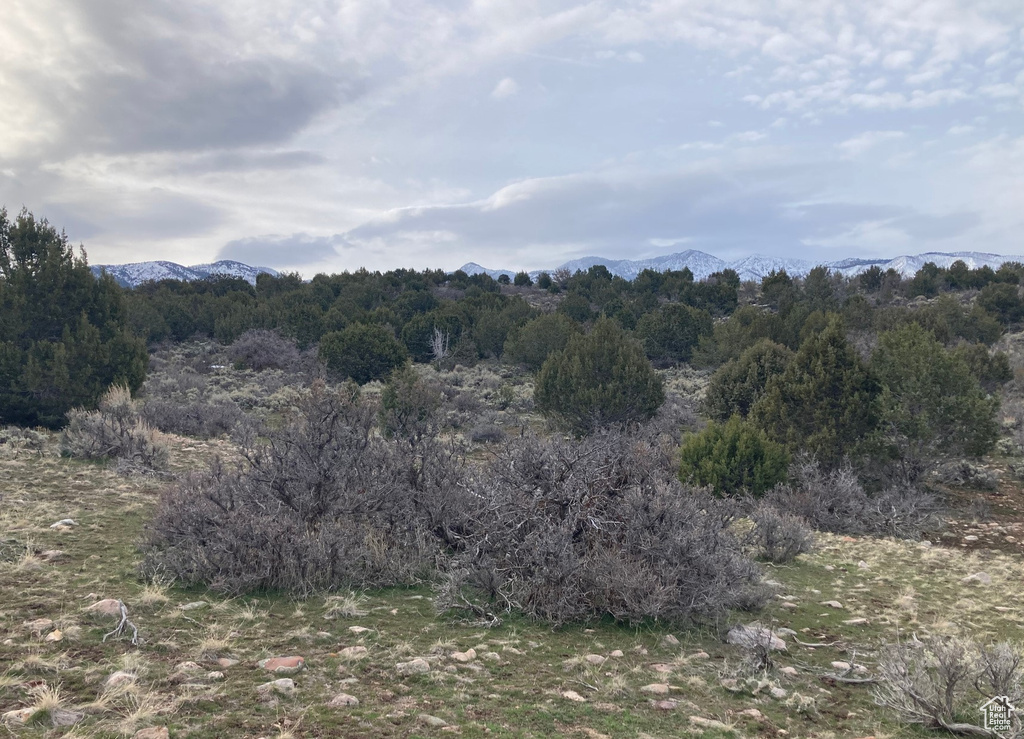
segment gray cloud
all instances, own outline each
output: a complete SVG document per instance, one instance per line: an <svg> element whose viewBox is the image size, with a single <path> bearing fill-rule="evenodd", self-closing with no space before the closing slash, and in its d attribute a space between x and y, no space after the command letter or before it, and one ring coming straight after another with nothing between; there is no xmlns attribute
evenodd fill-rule
<svg viewBox="0 0 1024 739"><path fill-rule="evenodd" d="M330 260L338 256L337 246L345 244L341 236L314 236L299 233L288 236L272 235L245 238L232 241L224 245L217 254L216 260L234 260L256 266L283 267L310 265Z"/></svg>

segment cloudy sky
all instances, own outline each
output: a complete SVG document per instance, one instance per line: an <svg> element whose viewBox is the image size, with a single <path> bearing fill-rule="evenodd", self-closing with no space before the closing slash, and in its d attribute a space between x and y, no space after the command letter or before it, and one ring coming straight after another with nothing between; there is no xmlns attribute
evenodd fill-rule
<svg viewBox="0 0 1024 739"><path fill-rule="evenodd" d="M755 253L816 259L962 250L1024 254L1024 1L1010 0L207 0L6 0L0 32L0 202L11 212L26 206L86 246L91 264L166 259L187 264L227 258L311 274L357 268L456 267L469 260L495 267L542 269L582 255L637 258L696 248L728 259Z"/></svg>

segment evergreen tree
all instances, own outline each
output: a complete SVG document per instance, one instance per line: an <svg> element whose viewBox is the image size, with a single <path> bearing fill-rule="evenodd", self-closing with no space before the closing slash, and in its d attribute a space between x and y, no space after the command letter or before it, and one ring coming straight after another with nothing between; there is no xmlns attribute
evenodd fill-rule
<svg viewBox="0 0 1024 739"><path fill-rule="evenodd" d="M408 359L405 348L386 327L378 325L355 324L339 332L327 333L322 337L319 348L320 357L325 363L329 371L343 378L349 378L360 384L385 378Z"/></svg>
<svg viewBox="0 0 1024 739"><path fill-rule="evenodd" d="M678 303L668 303L641 317L637 323L636 334L643 344L648 357L653 360L665 360L679 362L688 362L701 337L712 335L713 326L711 316L705 311Z"/></svg>
<svg viewBox="0 0 1024 739"><path fill-rule="evenodd" d="M5 210L0 209L0 422L55 427L63 425L67 411L75 407L94 408L102 394L112 385L124 385L134 392L144 381L148 357L144 342L129 331L124 294L112 278L104 275L97 279L88 266L84 252L76 256L65 235L25 210L12 221Z"/></svg>
<svg viewBox="0 0 1024 739"><path fill-rule="evenodd" d="M650 419L665 399L660 376L654 371L639 345L612 319L600 318L589 334L573 336L564 350L552 354L544 363L537 377L534 396L538 409L544 414L558 417L577 434L585 434L604 426L625 424Z"/></svg>
<svg viewBox="0 0 1024 739"><path fill-rule="evenodd" d="M811 453L825 466L837 466L873 430L877 422L879 385L847 341L839 317L833 315L823 331L808 338L801 346L784 371L770 379L764 392L751 408L751 419L774 439L786 445L791 452L805 451Z"/></svg>
<svg viewBox="0 0 1024 739"><path fill-rule="evenodd" d="M746 493L759 496L787 478L790 457L783 446L770 440L764 432L738 416L734 416L723 424L712 422L699 433L691 434L684 438L680 452L680 479L685 483L712 487L719 495L734 495Z"/></svg>
<svg viewBox="0 0 1024 739"><path fill-rule="evenodd" d="M703 403L705 413L713 419L724 422L734 415L746 417L754 404L764 391L769 381L784 371L794 355L790 349L769 339L762 339L748 349L739 357L728 362L717 370L711 379Z"/></svg>

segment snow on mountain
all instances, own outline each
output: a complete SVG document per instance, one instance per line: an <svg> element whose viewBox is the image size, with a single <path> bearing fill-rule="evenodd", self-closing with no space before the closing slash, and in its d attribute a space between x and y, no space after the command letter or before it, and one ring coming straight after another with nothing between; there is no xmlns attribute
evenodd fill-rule
<svg viewBox="0 0 1024 739"><path fill-rule="evenodd" d="M815 265L811 262L799 259L788 259L759 255L754 255L729 263L728 267L736 271L742 281L759 281L765 276L773 272L785 271L791 276L802 276L807 274Z"/></svg>
<svg viewBox="0 0 1024 739"><path fill-rule="evenodd" d="M469 262L458 269L471 276L478 274L485 273L496 279L503 274L507 275L511 278L515 277L515 272L510 270L490 269L484 267L474 262Z"/></svg>
<svg viewBox="0 0 1024 739"><path fill-rule="evenodd" d="M927 263L931 262L940 267L947 268L958 260L963 261L970 269L976 269L984 266L988 266L993 269L998 269L1003 263L1013 261L1024 262L1024 256L1006 256L988 253L972 252L956 252L950 253L928 252L916 255L903 255L890 260L876 262L883 271L892 268L906 277L912 276ZM863 266L859 265L852 268L842 268L837 265L831 267L845 275L859 274L868 268L871 264Z"/></svg>
<svg viewBox="0 0 1024 739"><path fill-rule="evenodd" d="M91 270L98 275L103 271L111 276L123 287L135 287L145 282L172 279L187 281L200 280L212 275L217 275L241 277L254 285L257 274L264 272L274 275L278 274L275 270L264 267L252 267L236 261L223 260L215 263L196 265L188 267L168 261L153 261L113 265L94 265Z"/></svg>

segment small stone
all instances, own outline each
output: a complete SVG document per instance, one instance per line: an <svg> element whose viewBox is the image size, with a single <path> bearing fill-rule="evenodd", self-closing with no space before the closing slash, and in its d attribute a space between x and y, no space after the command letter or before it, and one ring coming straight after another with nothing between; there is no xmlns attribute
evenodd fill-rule
<svg viewBox="0 0 1024 739"><path fill-rule="evenodd" d="M498 662L502 659L499 654L495 652L486 652L481 655L482 659L489 662Z"/></svg>
<svg viewBox="0 0 1024 739"><path fill-rule="evenodd" d="M62 630L56 629L45 636L44 641L49 643L58 642L62 641L64 637Z"/></svg>
<svg viewBox="0 0 1024 739"><path fill-rule="evenodd" d="M560 693L561 697L574 702L586 702L586 699L577 692L573 690L565 690Z"/></svg>
<svg viewBox="0 0 1024 739"><path fill-rule="evenodd" d="M430 671L430 664L424 659L418 658L408 662L396 664L396 671L402 675L407 675L424 674Z"/></svg>
<svg viewBox="0 0 1024 739"><path fill-rule="evenodd" d="M368 649L364 646L357 646L344 647L339 653L339 657L348 660L360 659L364 657L368 654Z"/></svg>
<svg viewBox="0 0 1024 739"><path fill-rule="evenodd" d="M843 661L832 661L831 665L834 669L839 670L846 672L852 669L850 663Z"/></svg>
<svg viewBox="0 0 1024 739"><path fill-rule="evenodd" d="M42 618L24 623L23 626L29 633L38 636L49 631L54 627L54 623L52 619L45 618Z"/></svg>
<svg viewBox="0 0 1024 739"><path fill-rule="evenodd" d="M339 693L331 699L327 705L330 707L335 708L355 706L359 704L359 701L356 697L346 693Z"/></svg>
<svg viewBox="0 0 1024 739"><path fill-rule="evenodd" d="M725 689L731 692L738 692L742 689L737 678L724 678L719 681L721 686Z"/></svg>
<svg viewBox="0 0 1024 739"><path fill-rule="evenodd" d="M184 611L189 611L198 610L207 607L209 604L205 601L200 600L183 604L179 606L179 610Z"/></svg>
<svg viewBox="0 0 1024 739"><path fill-rule="evenodd" d="M772 687L769 691L770 695L774 698L780 700L786 698L788 694L786 690L780 687Z"/></svg>
<svg viewBox="0 0 1024 739"><path fill-rule="evenodd" d="M44 561L51 562L56 560L64 556L64 552L61 550L45 550L38 555L40 559Z"/></svg>
<svg viewBox="0 0 1024 739"><path fill-rule="evenodd" d="M420 721L432 727L439 728L447 726L448 724L445 720L438 717L423 713L418 716Z"/></svg>
<svg viewBox="0 0 1024 739"><path fill-rule="evenodd" d="M827 601L821 602L821 604L830 608L837 609L843 609L843 605L838 601L834 600Z"/></svg>
<svg viewBox="0 0 1024 739"><path fill-rule="evenodd" d="M51 529L56 529L64 527L71 527L79 525L73 520L69 518L66 518L53 523L50 526Z"/></svg>
<svg viewBox="0 0 1024 739"><path fill-rule="evenodd" d="M797 669L791 666L785 666L781 668L780 667L779 672L788 676L794 676L798 675Z"/></svg>
<svg viewBox="0 0 1024 739"><path fill-rule="evenodd" d="M609 655L612 658L620 658L624 657L623 650L617 649L612 651Z"/></svg>
<svg viewBox="0 0 1024 739"><path fill-rule="evenodd" d="M666 647L674 647L680 645L679 639L675 636L671 634L667 634L662 637L661 642L661 646Z"/></svg>
<svg viewBox="0 0 1024 739"><path fill-rule="evenodd" d="M138 731L133 735L133 739L169 739L169 730L165 727L148 727Z"/></svg>
<svg viewBox="0 0 1024 739"><path fill-rule="evenodd" d="M759 710L755 708L749 708L739 712L739 715L743 716L747 716L751 718L759 721L764 718L763 714Z"/></svg>
<svg viewBox="0 0 1024 739"><path fill-rule="evenodd" d="M477 654L475 649L471 648L463 652L455 652L450 655L452 660L462 663L467 663L476 659Z"/></svg>
<svg viewBox="0 0 1024 739"><path fill-rule="evenodd" d="M857 565L859 569L869 569L869 566L867 562L863 560L860 560Z"/></svg>
<svg viewBox="0 0 1024 739"><path fill-rule="evenodd" d="M704 651L699 651L690 656L690 660L705 660L710 659L710 655Z"/></svg>
<svg viewBox="0 0 1024 739"><path fill-rule="evenodd" d="M919 548L923 548L925 549L930 548L934 545L931 541L927 540L923 540L918 544Z"/></svg>
<svg viewBox="0 0 1024 739"><path fill-rule="evenodd" d="M649 705L658 710L664 710L666 711L678 709L678 701L672 700L651 700Z"/></svg>
<svg viewBox="0 0 1024 739"><path fill-rule="evenodd" d="M968 542L975 542L979 540L979 537L975 535L968 535L963 538L963 541Z"/></svg>
<svg viewBox="0 0 1024 739"><path fill-rule="evenodd" d="M510 646L506 646L503 651L515 655L520 656L524 654L523 651L515 647Z"/></svg>
<svg viewBox="0 0 1024 739"><path fill-rule="evenodd" d="M113 673L106 679L105 684L106 688L116 688L120 686L134 683L138 678L132 673L124 671L118 671Z"/></svg>
<svg viewBox="0 0 1024 739"><path fill-rule="evenodd" d="M962 579L960 583L967 584L972 584L991 585L992 579L988 573L984 572L979 572L970 575Z"/></svg>
<svg viewBox="0 0 1024 739"><path fill-rule="evenodd" d="M26 724L35 712L35 708L24 708L6 712L0 716L0 721L9 724Z"/></svg>
<svg viewBox="0 0 1024 739"><path fill-rule="evenodd" d="M361 626L350 626L348 630L352 633L356 635L360 635L368 633L372 630L368 628Z"/></svg>
<svg viewBox="0 0 1024 739"><path fill-rule="evenodd" d="M734 627L727 633L727 643L753 648L760 645L767 645L769 650L780 651L787 651L787 646L785 642L771 631L757 622Z"/></svg>
<svg viewBox="0 0 1024 739"><path fill-rule="evenodd" d="M53 727L65 727L72 726L83 720L85 716L84 713L64 708L56 708L51 711L49 716L50 722Z"/></svg>
<svg viewBox="0 0 1024 739"><path fill-rule="evenodd" d="M845 620L842 622L847 625L861 625L868 624L869 620L866 618L859 617Z"/></svg>
<svg viewBox="0 0 1024 739"><path fill-rule="evenodd" d="M212 681L219 681L224 679L225 677L224 673L220 671L211 671L206 673L206 679Z"/></svg>
<svg viewBox="0 0 1024 739"><path fill-rule="evenodd" d="M260 667L275 674L282 675L293 675L298 673L305 669L305 661L303 657L299 656L290 656L288 657L279 657L262 660L258 663Z"/></svg>
<svg viewBox="0 0 1024 739"><path fill-rule="evenodd" d="M791 601L786 601L781 604L781 608L791 609L795 609L799 607L798 604Z"/></svg>
<svg viewBox="0 0 1024 739"><path fill-rule="evenodd" d="M179 672L197 672L203 669L199 664L193 661L186 661L176 665L175 670Z"/></svg>
<svg viewBox="0 0 1024 739"><path fill-rule="evenodd" d="M639 691L646 693L656 695L667 695L670 691L669 685L664 683L653 683L641 687Z"/></svg>
<svg viewBox="0 0 1024 739"><path fill-rule="evenodd" d="M697 716L690 716L689 720L691 724L704 728L715 729L722 731L729 731L730 727L723 723L713 719L709 719Z"/></svg>
<svg viewBox="0 0 1024 739"><path fill-rule="evenodd" d="M650 669L657 673L668 674L674 671L674 666L669 664L663 663L655 663L650 665Z"/></svg>
<svg viewBox="0 0 1024 739"><path fill-rule="evenodd" d="M296 689L294 681L290 678L282 678L259 685L256 689L258 694L264 698L269 698L276 694L283 696L288 697L294 694Z"/></svg>
<svg viewBox="0 0 1024 739"><path fill-rule="evenodd" d="M122 615L122 601L115 599L103 599L87 607L86 610L92 613L103 617L120 619Z"/></svg>
<svg viewBox="0 0 1024 739"><path fill-rule="evenodd" d="M229 668L239 664L239 660L235 659L225 658L222 657L217 659L216 661L219 666L223 668Z"/></svg>
<svg viewBox="0 0 1024 739"><path fill-rule="evenodd" d="M601 655L595 654L587 654L584 659L588 663L597 666L601 665L608 659Z"/></svg>

